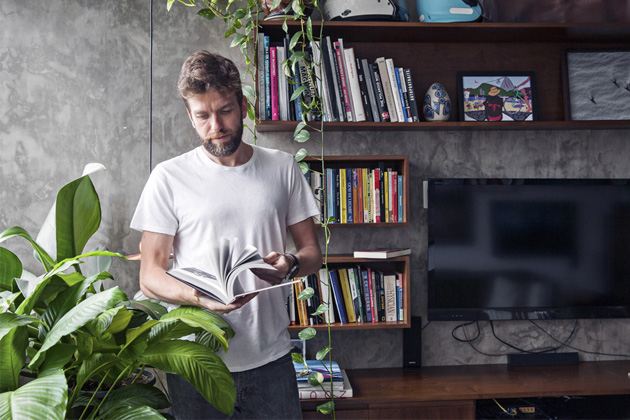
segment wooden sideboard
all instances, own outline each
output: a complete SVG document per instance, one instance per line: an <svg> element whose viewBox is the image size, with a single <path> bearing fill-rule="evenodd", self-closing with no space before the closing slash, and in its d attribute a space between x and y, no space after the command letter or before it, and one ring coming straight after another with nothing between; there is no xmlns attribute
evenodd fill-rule
<svg viewBox="0 0 630 420"><path fill-rule="evenodd" d="M419 371L404 371L399 368L367 369L347 370L354 393L353 398L335 400L337 419L448 419L475 419L476 400L486 399L573 396L630 395L630 360L622 361L584 362L575 365L513 367L503 364L422 367ZM325 417L316 412L316 407L324 400L303 400L302 405L304 419Z"/></svg>

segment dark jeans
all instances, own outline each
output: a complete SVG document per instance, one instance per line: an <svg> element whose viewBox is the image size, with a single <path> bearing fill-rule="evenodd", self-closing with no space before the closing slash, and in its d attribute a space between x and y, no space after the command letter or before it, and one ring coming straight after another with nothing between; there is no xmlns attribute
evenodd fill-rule
<svg viewBox="0 0 630 420"><path fill-rule="evenodd" d="M232 373L236 389L236 401L233 416L229 417L217 410L201 396L190 383L176 375L168 374L167 379L169 392L173 406L173 414L177 420L203 419L301 419L301 411L298 394L296 377L290 353L261 367L246 371Z"/></svg>

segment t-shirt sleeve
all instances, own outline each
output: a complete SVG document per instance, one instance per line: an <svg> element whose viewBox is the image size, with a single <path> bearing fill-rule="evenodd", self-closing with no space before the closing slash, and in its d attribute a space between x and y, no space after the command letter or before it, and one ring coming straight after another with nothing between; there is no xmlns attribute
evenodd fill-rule
<svg viewBox="0 0 630 420"><path fill-rule="evenodd" d="M307 181L295 159L291 156L292 163L290 180L291 180L289 204L289 210L287 214L287 226L293 225L309 218L320 214L319 205Z"/></svg>
<svg viewBox="0 0 630 420"><path fill-rule="evenodd" d="M130 225L132 229L140 231L148 231L171 235L175 235L178 225L178 221L174 211L174 205L172 189L168 181L168 177L166 172L159 164L151 174L142 193Z"/></svg>

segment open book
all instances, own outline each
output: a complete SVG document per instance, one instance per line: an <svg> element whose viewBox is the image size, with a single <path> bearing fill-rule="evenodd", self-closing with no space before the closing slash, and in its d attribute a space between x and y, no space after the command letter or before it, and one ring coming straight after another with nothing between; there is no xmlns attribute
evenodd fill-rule
<svg viewBox="0 0 630 420"><path fill-rule="evenodd" d="M277 270L263 261L255 247L247 245L243 248L239 247L237 239L230 240L225 238L220 238L218 242L209 248L209 260L212 274L194 267L187 267L171 269L166 272L179 281L224 304L228 304L243 296L261 291L290 285L300 280L273 285L269 285L261 280L261 284L256 284L253 289L244 289L238 279L238 275L245 270L257 268L272 270Z"/></svg>

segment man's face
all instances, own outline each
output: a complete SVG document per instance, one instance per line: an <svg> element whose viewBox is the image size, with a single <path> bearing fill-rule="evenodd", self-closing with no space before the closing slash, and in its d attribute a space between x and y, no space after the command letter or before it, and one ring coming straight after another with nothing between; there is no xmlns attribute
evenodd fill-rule
<svg viewBox="0 0 630 420"><path fill-rule="evenodd" d="M229 157L237 150L241 143L243 130L243 119L246 114L245 99L239 104L234 94L225 95L214 90L205 93L196 95L188 99L189 117L205 149L212 155L218 157Z"/></svg>

